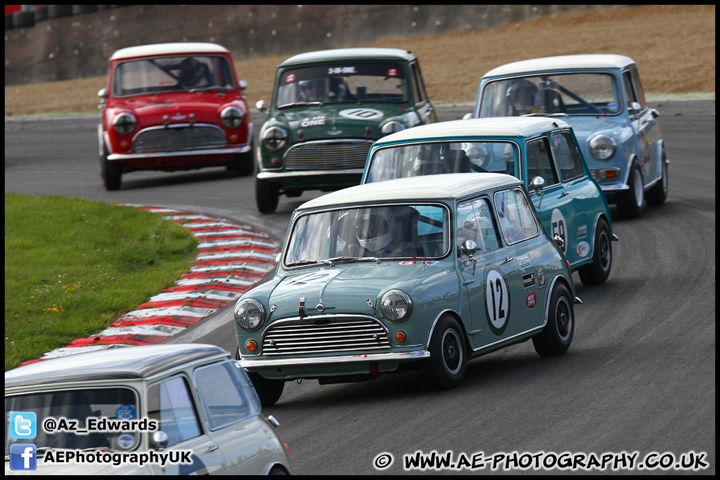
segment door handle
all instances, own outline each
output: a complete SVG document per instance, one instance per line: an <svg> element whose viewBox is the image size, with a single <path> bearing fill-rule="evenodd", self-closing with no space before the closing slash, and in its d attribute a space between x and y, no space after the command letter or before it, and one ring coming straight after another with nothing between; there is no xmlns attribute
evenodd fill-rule
<svg viewBox="0 0 720 480"><path fill-rule="evenodd" d="M210 445L208 449L211 452L215 451L219 449L219 446L217 445Z"/></svg>
<svg viewBox="0 0 720 480"><path fill-rule="evenodd" d="M566 191L563 191L560 196L560 198L562 198L570 194Z"/></svg>

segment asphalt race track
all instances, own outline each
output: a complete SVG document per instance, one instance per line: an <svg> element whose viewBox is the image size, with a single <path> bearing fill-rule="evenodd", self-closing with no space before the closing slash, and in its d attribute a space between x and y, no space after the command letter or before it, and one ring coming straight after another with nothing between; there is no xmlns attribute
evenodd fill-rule
<svg viewBox="0 0 720 480"><path fill-rule="evenodd" d="M321 386L315 381L287 384L279 403L264 411L280 420L280 434L289 445L295 474L493 473L491 461L483 469L471 470L482 459L503 459L496 467L511 466L510 473L542 474L553 473L533 466L563 458L588 459L592 453L599 459L625 459L626 463L606 463L605 473L630 473L611 469L643 461L702 460L708 467L702 470L644 469L633 473L715 473L715 286L715 101L651 102L661 113L660 121L670 162L670 194L665 206L648 208L640 220L615 220L614 266L607 285L585 288L576 275L577 294L585 304L576 306L576 333L569 353L557 358L541 359L528 342L470 361L464 383L453 391L435 392L426 390L417 374L387 375L370 382ZM321 193L313 191L295 199L281 198L277 213L261 217L254 207L254 177L232 178L222 168L173 173L155 172L125 174L120 191L106 192L100 179L97 155L97 118L5 121L5 192L65 195L103 201L178 208L248 223L282 239L293 208ZM230 306L170 341L213 343L231 351L235 348ZM403 459L417 453L451 454L451 463L466 459L465 468L407 470ZM461 118L472 106L438 108L441 121ZM256 133L263 117L255 111ZM579 469L573 473L601 473Z"/></svg>

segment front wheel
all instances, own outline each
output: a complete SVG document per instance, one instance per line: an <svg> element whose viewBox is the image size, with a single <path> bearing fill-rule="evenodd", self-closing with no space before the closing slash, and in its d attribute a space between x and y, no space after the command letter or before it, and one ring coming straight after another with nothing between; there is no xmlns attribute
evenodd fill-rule
<svg viewBox="0 0 720 480"><path fill-rule="evenodd" d="M254 372L250 372L249 376L260 399L262 407L268 407L274 405L280 398L284 389L285 380L277 380L267 379L259 374Z"/></svg>
<svg viewBox="0 0 720 480"><path fill-rule="evenodd" d="M455 318L449 315L444 315L439 321L432 336L429 348L431 356L425 363L422 373L430 387L437 389L449 389L457 387L461 382L464 376L466 368L466 352L463 332Z"/></svg>
<svg viewBox="0 0 720 480"><path fill-rule="evenodd" d="M269 213L273 213L277 208L279 197L279 189L277 184L256 178L255 190L256 196L256 202L259 212L264 214Z"/></svg>
<svg viewBox="0 0 720 480"><path fill-rule="evenodd" d="M644 185L642 173L637 165L633 164L628 181L630 189L621 194L617 204L618 212L622 218L631 219L640 217L644 209L645 202L644 191Z"/></svg>
<svg viewBox="0 0 720 480"><path fill-rule="evenodd" d="M252 145L250 151L238 155L228 164L226 168L229 173L234 176L247 176L254 173L255 165L254 157Z"/></svg>
<svg viewBox="0 0 720 480"><path fill-rule="evenodd" d="M601 219L596 227L593 251L592 263L581 267L578 271L580 277L583 284L587 286L598 285L605 283L610 273L612 262L612 252L611 239L608 225L606 221Z"/></svg>
<svg viewBox="0 0 720 480"><path fill-rule="evenodd" d="M669 187L668 164L665 154L663 153L661 168L661 179L647 192L647 203L654 206L662 205L665 201L667 197Z"/></svg>
<svg viewBox="0 0 720 480"><path fill-rule="evenodd" d="M570 346L574 333L574 319L573 300L567 287L561 283L557 283L551 295L551 302L549 308L547 324L540 334L532 337L533 344L537 353L542 356L549 356L558 355L566 352Z"/></svg>
<svg viewBox="0 0 720 480"><path fill-rule="evenodd" d="M106 190L111 191L117 190L121 187L122 167L119 163L109 161L107 158L109 154L106 147L103 144L100 156L101 176L104 182Z"/></svg>

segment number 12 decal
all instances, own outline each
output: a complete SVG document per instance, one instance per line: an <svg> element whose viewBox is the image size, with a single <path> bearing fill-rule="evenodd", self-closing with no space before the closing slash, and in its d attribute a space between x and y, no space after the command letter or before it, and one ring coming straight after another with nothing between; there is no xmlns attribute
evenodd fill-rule
<svg viewBox="0 0 720 480"><path fill-rule="evenodd" d="M509 310L509 291L507 282L503 275L497 270L491 269L487 271L485 283L485 292L486 310L491 329L497 334L501 334L507 326Z"/></svg>

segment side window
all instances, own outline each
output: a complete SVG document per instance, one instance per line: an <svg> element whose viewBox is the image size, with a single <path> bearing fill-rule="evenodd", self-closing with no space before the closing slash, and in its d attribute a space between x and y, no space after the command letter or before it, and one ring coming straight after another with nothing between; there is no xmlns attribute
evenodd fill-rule
<svg viewBox="0 0 720 480"><path fill-rule="evenodd" d="M491 251L499 248L499 244L497 232L490 209L488 199L480 198L458 205L458 215L456 240L459 248L467 239L474 240L478 247L478 252L482 253Z"/></svg>
<svg viewBox="0 0 720 480"><path fill-rule="evenodd" d="M168 447L201 435L198 418L186 380L179 375L164 382L150 386L148 390L148 413L150 418L158 420L160 424L159 428L169 436Z"/></svg>
<svg viewBox="0 0 720 480"><path fill-rule="evenodd" d="M527 143L527 184L529 185L536 176L542 177L545 181L546 186L554 185L558 183L557 175L553 167L547 140L546 138L541 138Z"/></svg>
<svg viewBox="0 0 720 480"><path fill-rule="evenodd" d="M553 153L563 182L582 176L585 172L578 152L572 139L568 133L556 133L552 135Z"/></svg>
<svg viewBox="0 0 720 480"><path fill-rule="evenodd" d="M631 71L631 75L632 81L636 94L636 101L640 103L642 108L646 108L646 102L645 98L644 93L637 68L633 68Z"/></svg>
<svg viewBox="0 0 720 480"><path fill-rule="evenodd" d="M631 75L629 71L623 72L623 81L625 88L625 93L627 106L629 110L631 102L639 102L636 96L633 88Z"/></svg>
<svg viewBox="0 0 720 480"><path fill-rule="evenodd" d="M425 93L424 85L422 80L422 76L417 62L413 62L411 66L413 72L414 86L414 94L416 103L421 103L427 100Z"/></svg>
<svg viewBox="0 0 720 480"><path fill-rule="evenodd" d="M220 363L196 369L194 375L194 379L203 409L210 429L214 430L256 414L260 411L259 401L244 372L238 362L230 361Z"/></svg>
<svg viewBox="0 0 720 480"><path fill-rule="evenodd" d="M511 245L536 236L539 232L539 228L526 197L521 190L516 189L497 192L494 197L497 213L503 236L507 244Z"/></svg>

